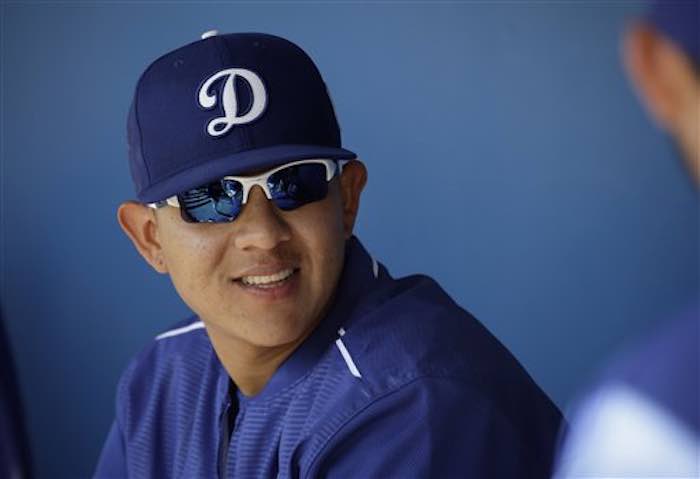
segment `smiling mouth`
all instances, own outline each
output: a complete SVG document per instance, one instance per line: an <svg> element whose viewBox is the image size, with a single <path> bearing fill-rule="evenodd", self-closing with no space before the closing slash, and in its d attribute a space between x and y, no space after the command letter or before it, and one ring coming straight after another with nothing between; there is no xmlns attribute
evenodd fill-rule
<svg viewBox="0 0 700 479"><path fill-rule="evenodd" d="M240 277L236 281L240 283L242 286L250 288L269 289L273 289L283 285L291 279L298 271L298 269L289 268L270 275L252 275Z"/></svg>

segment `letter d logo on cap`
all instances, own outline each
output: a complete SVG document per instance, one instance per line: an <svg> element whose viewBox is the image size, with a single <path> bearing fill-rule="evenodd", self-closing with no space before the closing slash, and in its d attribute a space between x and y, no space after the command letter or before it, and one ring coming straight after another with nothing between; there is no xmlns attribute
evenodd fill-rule
<svg viewBox="0 0 700 479"><path fill-rule="evenodd" d="M216 137L226 134L233 125L250 123L259 117L265 109L267 101L267 95L262 81L257 74L249 70L237 68L233 68L220 71L211 76L204 82L199 91L198 98L199 104L206 109L213 108L217 103L217 94L210 95L209 90L214 82L221 78L226 77L221 96L225 116L212 119L207 126L207 131L211 136ZM240 76L250 85L253 97L251 106L248 112L242 116L237 116L237 107L238 103L234 80L236 76Z"/></svg>

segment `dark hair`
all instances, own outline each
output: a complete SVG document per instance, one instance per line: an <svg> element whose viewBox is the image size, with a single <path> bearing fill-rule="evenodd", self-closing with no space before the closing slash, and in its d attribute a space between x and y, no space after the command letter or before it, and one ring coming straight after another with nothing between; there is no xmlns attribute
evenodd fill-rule
<svg viewBox="0 0 700 479"><path fill-rule="evenodd" d="M646 17L647 21L663 34L671 40L684 52L689 59L697 75L700 76L700 20L700 0L656 0L652 3L651 8Z"/></svg>

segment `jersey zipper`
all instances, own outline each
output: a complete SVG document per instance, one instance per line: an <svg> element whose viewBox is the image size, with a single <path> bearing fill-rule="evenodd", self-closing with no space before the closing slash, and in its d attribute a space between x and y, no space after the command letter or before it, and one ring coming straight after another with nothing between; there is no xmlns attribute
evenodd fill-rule
<svg viewBox="0 0 700 479"><path fill-rule="evenodd" d="M228 455L228 447L230 442L231 432L229 429L229 420L228 418L231 405L230 395L226 402L222 412L219 418L219 439L218 462L218 477L221 479L226 479Z"/></svg>
<svg viewBox="0 0 700 479"><path fill-rule="evenodd" d="M237 388L233 382L229 381L227 398L221 414L219 418L219 439L218 462L217 471L220 479L226 479L229 465L229 451L232 439L239 423L241 412L237 392Z"/></svg>

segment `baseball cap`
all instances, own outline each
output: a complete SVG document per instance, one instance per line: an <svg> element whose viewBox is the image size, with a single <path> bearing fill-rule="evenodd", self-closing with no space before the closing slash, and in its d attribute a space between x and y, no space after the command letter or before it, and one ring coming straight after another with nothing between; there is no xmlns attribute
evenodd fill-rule
<svg viewBox="0 0 700 479"><path fill-rule="evenodd" d="M299 47L286 39L263 33L239 33L219 35L215 30L202 35L201 39L161 56L148 67L138 80L127 123L130 168L139 201L146 203L155 202L226 176L258 171L294 160L312 158L355 159L355 153L341 147L341 136L333 106L323 79L310 57Z"/></svg>
<svg viewBox="0 0 700 479"><path fill-rule="evenodd" d="M677 45L694 62L696 66L700 66L700 0L657 0L651 3L649 11L646 17L648 21Z"/></svg>

